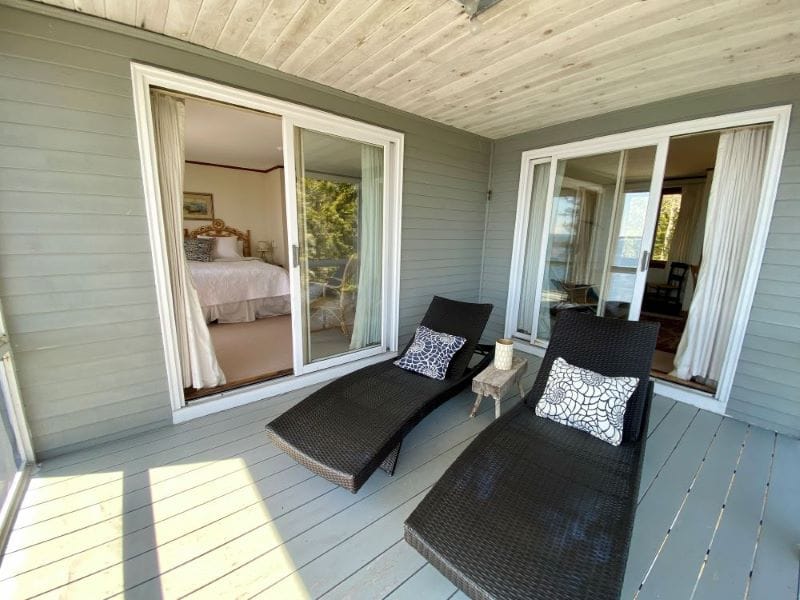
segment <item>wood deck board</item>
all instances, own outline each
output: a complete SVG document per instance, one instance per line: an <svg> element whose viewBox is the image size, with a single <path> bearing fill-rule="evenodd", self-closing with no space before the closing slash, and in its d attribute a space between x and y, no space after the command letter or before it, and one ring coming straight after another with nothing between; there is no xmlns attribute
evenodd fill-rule
<svg viewBox="0 0 800 600"><path fill-rule="evenodd" d="M652 434L655 429L659 427L663 420L676 404L676 401L660 396L655 396L652 403L648 425L648 435Z"/></svg>
<svg viewBox="0 0 800 600"><path fill-rule="evenodd" d="M745 588L755 551L764 496L769 478L775 434L761 429L751 427L727 498L713 542L710 547L708 559L698 579L694 599L703 600L738 596Z"/></svg>
<svg viewBox="0 0 800 600"><path fill-rule="evenodd" d="M695 583L698 567L702 563L707 550L710 546L716 526L715 514L721 509L740 457L739 451L747 435L747 426L740 422L731 420L724 420L705 458L702 462L695 478L660 550L656 561L644 581L640 593L641 597L663 597L690 598ZM686 577L674 578L675 572L686 573Z"/></svg>
<svg viewBox="0 0 800 600"><path fill-rule="evenodd" d="M669 412L658 426L648 437L645 456L640 484L639 497L640 501L648 491L656 478L675 450L698 412L696 408L683 404L676 404Z"/></svg>
<svg viewBox="0 0 800 600"><path fill-rule="evenodd" d="M0 595L4 598L54 597L195 598L245 597L278 598L465 598L454 586L403 541L403 521L452 461L492 419L493 407L487 403L473 420L468 417L474 395L466 391L432 413L405 440L394 478L378 471L355 496L315 476L269 445L262 434L264 422L302 397L300 393L274 399L61 458L44 465L11 536L9 549L0 567ZM696 583L696 599L711 600L744 596L751 564L755 563L749 597L797 598L797 544L800 540L799 487L800 442L659 397L652 407L640 500L623 598L689 597ZM520 400L513 390L502 403L504 412ZM524 389L530 389L535 372L524 377ZM765 524L758 534L763 505Z"/></svg>
<svg viewBox="0 0 800 600"><path fill-rule="evenodd" d="M800 496L800 440L794 439L779 435L775 445L775 454L772 465L766 506L763 518L763 524L753 565L753 572L748 598L755 600L762 598L797 598L800 593L798 579L800 572L800 522L798 504Z"/></svg>
<svg viewBox="0 0 800 600"><path fill-rule="evenodd" d="M423 560L424 566L387 596L387 600L418 600L422 598L433 600L447 600L456 590L454 585L430 564Z"/></svg>
<svg viewBox="0 0 800 600"><path fill-rule="evenodd" d="M708 413L700 412L691 422L666 463L657 474L653 483L641 498L637 511L631 543L625 582L622 595L626 598L633 597L651 566L691 484L721 422L721 417Z"/></svg>

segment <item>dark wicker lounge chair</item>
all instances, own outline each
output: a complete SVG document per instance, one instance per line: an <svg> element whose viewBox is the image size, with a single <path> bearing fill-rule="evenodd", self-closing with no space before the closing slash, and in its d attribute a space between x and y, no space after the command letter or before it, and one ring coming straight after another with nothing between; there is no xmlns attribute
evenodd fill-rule
<svg viewBox="0 0 800 600"><path fill-rule="evenodd" d="M393 365L393 359L361 369L332 382L311 395L267 425L266 430L273 443L310 470L355 493L378 467L393 475L402 439L415 425L438 406L464 389L473 376L488 366L493 357L493 347L478 344L493 305L459 302L435 296L421 324L436 331L465 337L467 342L452 359L445 379L440 381L410 372ZM475 353L482 355L479 364L469 367Z"/></svg>
<svg viewBox="0 0 800 600"><path fill-rule="evenodd" d="M622 586L634 517L652 393L649 371L657 334L657 325L599 318L567 311L559 315L552 339L532 391L523 402L482 432L452 465L405 522L405 539L468 596L483 599L592 599L619 598ZM578 430L536 416L533 409L544 389L552 361L559 356L573 364L611 376L627 375L640 378L640 384L627 406L621 446L615 447Z"/></svg>

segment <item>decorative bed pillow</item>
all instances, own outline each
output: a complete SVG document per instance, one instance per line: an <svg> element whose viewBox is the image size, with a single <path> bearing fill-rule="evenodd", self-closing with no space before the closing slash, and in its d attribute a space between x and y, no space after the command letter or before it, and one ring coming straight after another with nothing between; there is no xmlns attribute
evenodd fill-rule
<svg viewBox="0 0 800 600"><path fill-rule="evenodd" d="M184 250L186 255L186 259L190 261L208 262L212 261L212 256L213 241L208 239L192 238L184 239Z"/></svg>
<svg viewBox="0 0 800 600"><path fill-rule="evenodd" d="M225 258L241 258L242 256L241 252L239 249L239 239L233 236L221 236L214 238L214 246L212 254L212 259Z"/></svg>
<svg viewBox="0 0 800 600"><path fill-rule="evenodd" d="M420 325L416 330L414 340L404 355L393 363L406 370L418 373L437 380L444 380L450 363L453 357L466 343L466 338L438 332Z"/></svg>
<svg viewBox="0 0 800 600"><path fill-rule="evenodd" d="M553 362L543 394L535 409L536 414L562 424L579 429L615 446L621 444L624 418L627 403L638 385L639 379L632 377L607 377L598 373L572 365L560 357Z"/></svg>

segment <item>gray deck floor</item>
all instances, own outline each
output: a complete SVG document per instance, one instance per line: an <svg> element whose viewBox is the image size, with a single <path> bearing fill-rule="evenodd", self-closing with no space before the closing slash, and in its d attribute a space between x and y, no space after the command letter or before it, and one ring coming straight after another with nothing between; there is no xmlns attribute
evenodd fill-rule
<svg viewBox="0 0 800 600"><path fill-rule="evenodd" d="M402 522L451 462L493 417L493 406L486 401L476 419L467 418L473 395L464 392L428 417L406 438L394 478L379 470L356 496L318 478L266 443L263 424L303 396L295 393L51 460L33 477L0 569L0 598L131 598L378 598L443 599L464 596L402 540ZM659 397L653 406L640 499L623 597L721 599L738 598L771 599L797 598L800 531L800 442ZM508 397L506 408L519 400Z"/></svg>

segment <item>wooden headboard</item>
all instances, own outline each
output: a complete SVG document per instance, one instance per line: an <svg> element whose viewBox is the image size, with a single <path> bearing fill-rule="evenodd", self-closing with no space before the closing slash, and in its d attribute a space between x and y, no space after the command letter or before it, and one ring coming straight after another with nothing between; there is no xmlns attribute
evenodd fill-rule
<svg viewBox="0 0 800 600"><path fill-rule="evenodd" d="M196 238L201 236L208 237L236 237L242 241L242 246L243 256L250 257L251 255L250 231L249 229L244 232L240 230L226 225L222 219L214 219L210 225L202 226L192 230L184 229L184 238Z"/></svg>

